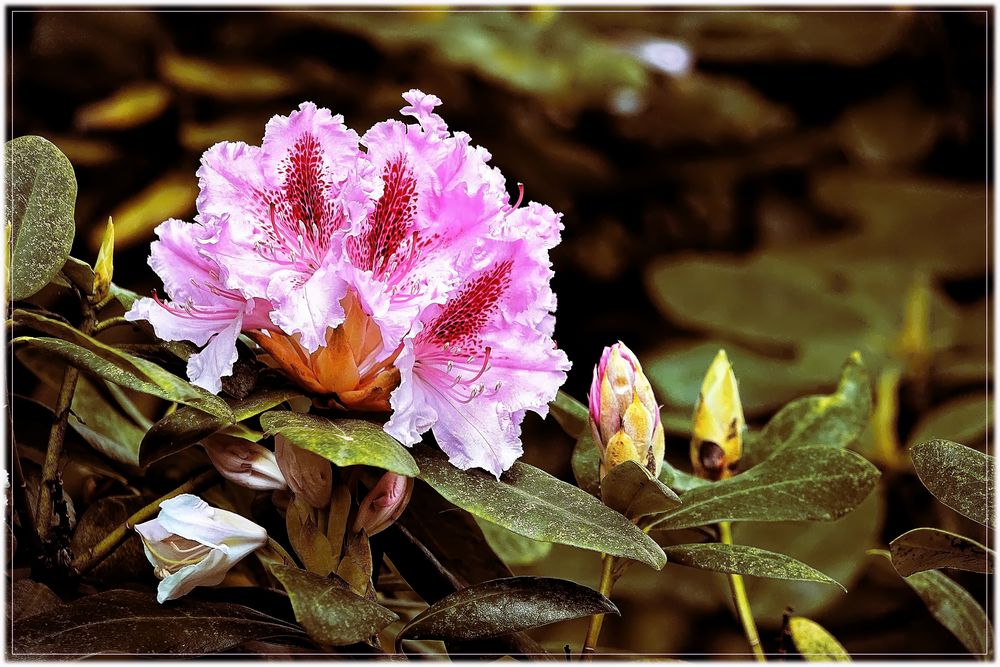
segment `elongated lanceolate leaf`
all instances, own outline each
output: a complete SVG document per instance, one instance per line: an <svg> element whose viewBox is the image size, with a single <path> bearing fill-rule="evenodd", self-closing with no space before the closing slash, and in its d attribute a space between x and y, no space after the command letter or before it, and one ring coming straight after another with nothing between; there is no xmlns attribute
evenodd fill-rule
<svg viewBox="0 0 1000 667"><path fill-rule="evenodd" d="M967 517L981 524L993 527L994 467L993 457L982 453L960 444L945 440L932 440L912 447L910 451L912 462L922 482L941 502Z"/></svg>
<svg viewBox="0 0 1000 667"><path fill-rule="evenodd" d="M602 500L605 504L633 520L640 517L665 511L676 506L681 502L677 495L644 468L634 461L627 461L609 470L600 484Z"/></svg>
<svg viewBox="0 0 1000 667"><path fill-rule="evenodd" d="M942 568L952 568L983 573L991 573L994 554L991 550L972 539L942 530L931 528L917 528L901 535L891 542L890 547L892 563L901 576L908 576L918 572Z"/></svg>
<svg viewBox="0 0 1000 667"><path fill-rule="evenodd" d="M530 465L517 462L498 479L480 470L461 470L451 465L440 451L422 445L414 448L413 452L423 479L447 500L477 516L532 539L569 545L633 559L659 569L667 562L661 548L647 535L624 517L581 489L565 483Z"/></svg>
<svg viewBox="0 0 1000 667"><path fill-rule="evenodd" d="M340 419L332 421L322 417L286 411L275 410L263 414L260 419L263 427L270 434L280 434L297 446L315 453L342 467L353 465L370 465L411 477L420 474L414 459L406 449L377 425L358 419Z"/></svg>
<svg viewBox="0 0 1000 667"><path fill-rule="evenodd" d="M789 556L745 545L730 545L718 543L701 543L666 546L664 550L670 563L706 570L774 579L810 581L837 586L846 592L841 584L819 571Z"/></svg>
<svg viewBox="0 0 1000 667"><path fill-rule="evenodd" d="M549 404L550 413L560 425L567 434L574 438L578 438L589 425L589 412L587 406L560 390L557 394L556 399Z"/></svg>
<svg viewBox="0 0 1000 667"><path fill-rule="evenodd" d="M837 389L833 394L810 396L794 400L783 408L772 418L754 441L745 458L746 467L758 463L783 448L819 445L842 448L848 446L859 437L867 425L872 405L869 377L859 353L855 352L845 362Z"/></svg>
<svg viewBox="0 0 1000 667"><path fill-rule="evenodd" d="M984 611L970 594L950 578L938 570L931 570L913 574L903 579L923 601L934 618L954 635L971 653L984 655L989 651L992 628Z"/></svg>
<svg viewBox="0 0 1000 667"><path fill-rule="evenodd" d="M618 609L612 602L596 591L570 581L544 577L514 577L494 580L467 587L437 602L408 623L397 636L397 642L407 639L472 640L492 638L556 622L595 614L618 613Z"/></svg>
<svg viewBox="0 0 1000 667"><path fill-rule="evenodd" d="M790 448L747 471L731 478L685 492L680 506L661 515L653 525L662 529L678 529L729 521L756 521L761 522L807 520L835 520L856 507L874 487L879 477L877 469L862 457L850 451L821 446Z"/></svg>

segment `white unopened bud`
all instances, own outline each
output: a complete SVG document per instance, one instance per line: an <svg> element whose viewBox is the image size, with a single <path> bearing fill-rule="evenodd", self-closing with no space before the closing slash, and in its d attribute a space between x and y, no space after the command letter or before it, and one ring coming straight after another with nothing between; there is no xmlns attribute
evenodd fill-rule
<svg viewBox="0 0 1000 667"><path fill-rule="evenodd" d="M259 444L238 438L218 434L205 439L202 443L212 463L222 476L242 486L258 490L280 490L288 487L278 465L274 453Z"/></svg>

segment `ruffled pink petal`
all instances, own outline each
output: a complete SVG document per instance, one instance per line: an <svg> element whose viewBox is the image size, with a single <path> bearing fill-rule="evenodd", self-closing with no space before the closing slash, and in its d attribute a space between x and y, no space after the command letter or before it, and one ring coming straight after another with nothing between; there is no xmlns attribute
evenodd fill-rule
<svg viewBox="0 0 1000 667"><path fill-rule="evenodd" d="M175 219L170 219L157 226L155 230L158 240L152 243L148 262L151 267L161 278L167 295L174 299L183 300L191 299L199 301L205 297L205 286L217 284L219 279L219 266L211 257L212 230L198 224L194 224Z"/></svg>
<svg viewBox="0 0 1000 667"><path fill-rule="evenodd" d="M301 278L295 271L279 271L272 274L268 289L268 296L275 306L270 315L271 321L288 335L301 334L300 343L311 353L325 344L327 329L338 327L346 317L340 301L347 295L348 285L337 272L334 266L326 265L300 283Z"/></svg>

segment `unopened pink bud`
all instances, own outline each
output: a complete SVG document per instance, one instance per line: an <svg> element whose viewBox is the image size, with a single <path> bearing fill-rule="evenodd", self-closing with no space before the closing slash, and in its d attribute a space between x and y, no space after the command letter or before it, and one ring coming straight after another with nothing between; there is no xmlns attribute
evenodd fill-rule
<svg viewBox="0 0 1000 667"><path fill-rule="evenodd" d="M366 496L360 504L353 527L354 533L363 530L370 536L374 535L387 528L398 519L408 505L413 489L413 478L408 477L387 471Z"/></svg>

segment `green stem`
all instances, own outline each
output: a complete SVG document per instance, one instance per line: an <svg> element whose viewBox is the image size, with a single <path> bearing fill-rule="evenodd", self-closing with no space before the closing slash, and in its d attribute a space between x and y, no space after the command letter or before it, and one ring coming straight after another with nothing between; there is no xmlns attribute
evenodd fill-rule
<svg viewBox="0 0 1000 667"><path fill-rule="evenodd" d="M137 511L84 554L73 560L72 569L80 574L86 573L98 564L120 545L128 536L135 525L151 518L158 513L160 504L169 499L185 493L197 493L206 489L217 483L220 479L216 470L212 468L204 472Z"/></svg>
<svg viewBox="0 0 1000 667"><path fill-rule="evenodd" d="M116 297L110 293L93 306L96 311L100 311L102 310L113 302L116 301Z"/></svg>
<svg viewBox="0 0 1000 667"><path fill-rule="evenodd" d="M42 468L36 519L36 527L40 539L45 542L49 533L53 508L52 490L53 482L57 479L68 419L73 397L79 376L77 367L67 366L54 411L54 421L50 432ZM90 334L95 324L95 313L91 307L84 305L85 314L80 329L84 334Z"/></svg>
<svg viewBox="0 0 1000 667"><path fill-rule="evenodd" d="M766 659L761 646L759 637L742 576L738 574L728 574L734 604L743 626L746 637L757 661L765 663ZM731 526L730 522L719 522L720 541L724 544L733 545Z"/></svg>
<svg viewBox="0 0 1000 667"><path fill-rule="evenodd" d="M118 326L124 326L133 324L131 321L127 320L124 317L118 316L97 323L91 334L96 335L108 329Z"/></svg>
<svg viewBox="0 0 1000 667"><path fill-rule="evenodd" d="M604 614L592 615L581 654L581 660L589 661L595 652L603 621ZM615 557L608 555L602 555L603 564L599 592L605 597L610 598L614 582L613 573Z"/></svg>

